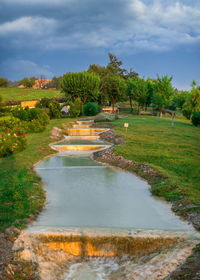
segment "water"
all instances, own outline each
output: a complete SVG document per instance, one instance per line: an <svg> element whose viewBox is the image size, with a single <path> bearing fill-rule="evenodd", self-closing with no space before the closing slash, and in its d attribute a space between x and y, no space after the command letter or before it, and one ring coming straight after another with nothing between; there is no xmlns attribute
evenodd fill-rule
<svg viewBox="0 0 200 280"><path fill-rule="evenodd" d="M168 246L164 236L169 230L172 235L180 236L188 231L192 233L192 227L173 214L169 204L152 196L150 192L150 187L147 182L133 174L120 169L112 168L94 161L88 156L92 153L79 153L77 148L77 152L65 154L60 153L42 161L35 166L37 173L45 184L44 186L47 193L47 204L44 211L40 214L38 220L33 223L26 232L35 234L41 233L47 243L38 245L42 247L39 264L43 279L54 280L57 272L62 274L61 278L56 275L56 279L69 280L118 280L122 279L133 280L161 280L185 260L195 245L196 240L192 239L175 243L172 247ZM136 236L140 244L143 237L142 245L138 247L139 256L134 251L134 258L129 256L117 257L97 257L80 259L71 264L61 267L60 263L67 264L69 250L75 252L79 246L88 252L87 256L92 256L89 252L99 252L96 256L102 252L100 248L95 246L94 240L99 237L110 236L110 243L101 244L103 251L112 252L114 235L125 236L122 243L126 248L125 239ZM80 128L85 125L91 126L89 122L80 122L69 131L73 139L62 141L55 145L89 145L107 145L102 141L98 139L90 141L88 135L95 135L98 129ZM74 243L66 242L63 236L65 230L68 235L76 233L81 237L82 243L78 245L75 238ZM156 234L164 238L155 251L148 240L155 240ZM98 237L92 237L89 245L83 242L83 237L87 239L92 233ZM153 248L146 254L144 253L148 246ZM59 239L51 244L51 237ZM143 250L143 257L139 257ZM104 131L100 128L99 132Z"/></svg>
<svg viewBox="0 0 200 280"><path fill-rule="evenodd" d="M101 140L97 139L96 140L92 140L76 139L72 139L68 140L65 140L57 143L56 145L87 145L100 144L104 144L105 146L105 142Z"/></svg>
<svg viewBox="0 0 200 280"><path fill-rule="evenodd" d="M68 228L128 228L151 229L169 229L173 230L184 229L190 229L189 225L181 220L171 212L170 205L152 196L149 190L149 185L143 180L133 174L99 164L89 158L81 157L53 156L42 161L36 167L37 172L45 184L45 189L47 193L47 204L45 209L40 215L37 221L33 223L33 227Z"/></svg>

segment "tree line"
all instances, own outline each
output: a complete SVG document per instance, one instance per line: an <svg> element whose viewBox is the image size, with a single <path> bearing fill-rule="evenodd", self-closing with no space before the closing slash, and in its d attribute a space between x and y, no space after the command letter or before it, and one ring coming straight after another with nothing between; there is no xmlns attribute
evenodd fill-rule
<svg viewBox="0 0 200 280"><path fill-rule="evenodd" d="M128 101L130 105L131 111L133 111L133 107L137 107L137 113L139 114L141 109L147 109L150 105L155 112L161 113L167 110L175 111L177 109L181 110L186 118L190 119L193 113L200 111L200 87L194 80L192 82L190 91L180 91L174 88L172 84L172 77L166 75L162 76L158 75L156 79L146 78L140 77L138 73L132 69L128 70L122 67L123 63L114 54L110 53L108 54L109 60L106 66L91 64L86 72L68 73L58 77L53 77L51 81L44 88L55 88L63 91L70 102L75 102L77 99L84 104L88 102L95 102L102 106L107 104L111 105L113 109L118 102ZM26 87L31 87L34 85L36 78L34 77L28 78L26 77L18 82ZM5 87L9 85L8 79L0 78L0 86Z"/></svg>
<svg viewBox="0 0 200 280"><path fill-rule="evenodd" d="M94 64L90 65L86 72L72 73L66 73L60 80L60 86L63 92L65 92L66 96L73 101L79 98L82 102L84 104L88 102L96 102L100 105L110 104L114 110L116 103L129 100L131 111L133 111L133 107L137 106L137 113L139 114L141 109L145 110L150 106L152 106L153 110L159 113L164 112L168 109L168 112L180 109L187 118L190 119L193 113L200 111L200 87L194 80L191 85L192 87L191 91L179 91L172 86L172 78L166 75L162 76L157 75L157 79L145 78L139 76L139 74L131 69L129 71L123 68L122 67L122 62L114 54L108 53L109 61L107 65L103 66Z"/></svg>

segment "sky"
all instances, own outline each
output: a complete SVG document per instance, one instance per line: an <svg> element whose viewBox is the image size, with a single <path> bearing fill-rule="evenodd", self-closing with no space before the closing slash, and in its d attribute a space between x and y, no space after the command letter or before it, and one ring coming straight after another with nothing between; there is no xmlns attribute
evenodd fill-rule
<svg viewBox="0 0 200 280"><path fill-rule="evenodd" d="M106 65L108 61L108 52L114 53L123 63L123 67L127 69L131 68L144 78L166 75L173 76L173 85L180 89L189 89L192 80L200 81L200 0L0 0L0 77L5 77L11 80L19 80L26 76L39 76L44 75L48 78L61 75L68 72L86 71L90 64Z"/></svg>

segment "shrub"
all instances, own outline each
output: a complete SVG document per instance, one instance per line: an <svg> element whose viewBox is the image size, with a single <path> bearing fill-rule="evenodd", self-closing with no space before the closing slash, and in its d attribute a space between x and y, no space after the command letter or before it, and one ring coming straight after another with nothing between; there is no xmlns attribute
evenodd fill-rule
<svg viewBox="0 0 200 280"><path fill-rule="evenodd" d="M84 114L84 115L89 116L93 116L97 115L100 111L98 104L97 104L93 102L89 102L85 104L83 108Z"/></svg>
<svg viewBox="0 0 200 280"><path fill-rule="evenodd" d="M46 127L39 119L35 119L29 122L25 122L24 125L25 129L27 133L36 133L44 131L44 130Z"/></svg>
<svg viewBox="0 0 200 280"><path fill-rule="evenodd" d="M31 108L33 109L29 109L28 114L28 119L29 121L36 120L40 120L43 125L47 125L49 122L49 118L47 114L43 109L37 108Z"/></svg>
<svg viewBox="0 0 200 280"><path fill-rule="evenodd" d="M192 109L190 105L187 103L186 102L183 106L182 113L186 118L190 120L191 118L192 113Z"/></svg>
<svg viewBox="0 0 200 280"><path fill-rule="evenodd" d="M1 130L5 128L13 129L14 128L20 126L21 123L19 119L12 116L6 116L4 117L0 117L0 130Z"/></svg>
<svg viewBox="0 0 200 280"><path fill-rule="evenodd" d="M26 142L25 131L23 128L19 127L10 128L2 126L0 132L0 157L4 157L20 151L24 150L26 146Z"/></svg>
<svg viewBox="0 0 200 280"><path fill-rule="evenodd" d="M82 109L82 103L80 98L78 98L73 102L75 103L69 103L70 109L70 116L75 117L76 117L80 116Z"/></svg>
<svg viewBox="0 0 200 280"><path fill-rule="evenodd" d="M200 126L200 112L194 112L191 119L192 120L192 124L196 126Z"/></svg>
<svg viewBox="0 0 200 280"><path fill-rule="evenodd" d="M51 119L55 118L59 118L61 117L61 113L60 106L58 102L54 100L51 100L49 103L48 107L49 109L49 115Z"/></svg>
<svg viewBox="0 0 200 280"><path fill-rule="evenodd" d="M15 107L12 111L12 115L17 118L18 118L23 121L28 121L29 119L29 109L27 106L25 109L20 106Z"/></svg>
<svg viewBox="0 0 200 280"><path fill-rule="evenodd" d="M42 100L36 104L36 107L39 108L44 108L48 109L48 114L51 119L56 118L61 118L61 110L59 102L53 99L46 98L42 98L44 99L40 99Z"/></svg>
<svg viewBox="0 0 200 280"><path fill-rule="evenodd" d="M51 100L52 99L46 98L42 98L36 105L36 107L41 108L49 108L49 104Z"/></svg>

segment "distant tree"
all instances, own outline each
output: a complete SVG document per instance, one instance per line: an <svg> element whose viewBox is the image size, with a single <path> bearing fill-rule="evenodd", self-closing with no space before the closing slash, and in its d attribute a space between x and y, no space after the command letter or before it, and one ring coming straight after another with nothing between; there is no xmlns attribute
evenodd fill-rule
<svg viewBox="0 0 200 280"><path fill-rule="evenodd" d="M200 112L200 89L196 88L193 88L190 93L186 101L183 106L182 112L184 116L188 119L191 119L192 114L196 112Z"/></svg>
<svg viewBox="0 0 200 280"><path fill-rule="evenodd" d="M138 73L137 73L131 69L129 71L124 68L121 68L123 62L118 59L117 56L111 53L108 53L109 59L110 60L107 66L107 67L113 74L117 74L122 77L126 79L131 78L138 75Z"/></svg>
<svg viewBox="0 0 200 280"><path fill-rule="evenodd" d="M114 107L117 102L121 101L125 98L126 88L126 84L125 80L118 76L113 74L112 75L108 74L110 75L106 75L102 80L102 86L101 91L107 98L112 105L112 110L114 114Z"/></svg>
<svg viewBox="0 0 200 280"><path fill-rule="evenodd" d="M144 107L147 101L148 93L147 82L142 78L137 77L130 79L127 80L127 94L129 98L131 107L131 111L132 109L132 101L136 101L138 105L138 115L140 111L140 107Z"/></svg>
<svg viewBox="0 0 200 280"><path fill-rule="evenodd" d="M152 100L152 102L154 106L157 110L161 111L168 106L169 106L170 99L174 92L174 90L172 84L172 77L168 77L167 75L162 77L158 76L155 85L155 91Z"/></svg>
<svg viewBox="0 0 200 280"><path fill-rule="evenodd" d="M192 80L191 85L192 89L196 88L198 84L197 83L195 80Z"/></svg>
<svg viewBox="0 0 200 280"><path fill-rule="evenodd" d="M20 81L20 85L22 85L28 88L33 87L33 86L35 83L36 78L35 77L27 78L29 77L25 77Z"/></svg>
<svg viewBox="0 0 200 280"><path fill-rule="evenodd" d="M187 101L190 94L190 92L186 91L181 91L175 90L174 95L173 94L170 100L170 102L169 109L174 110L178 109L177 108L182 110L184 103Z"/></svg>
<svg viewBox="0 0 200 280"><path fill-rule="evenodd" d="M0 87L7 87L9 82L6 78L0 77Z"/></svg>
<svg viewBox="0 0 200 280"><path fill-rule="evenodd" d="M62 76L58 76L60 77L53 77L51 81L47 84L46 85L47 88L50 88L61 89L61 85L60 85L62 78Z"/></svg>
<svg viewBox="0 0 200 280"><path fill-rule="evenodd" d="M71 97L72 101L73 101L79 97L84 105L89 99L93 98L94 100L98 98L99 92L100 79L99 76L94 73L84 72L81 72L77 73L66 73L63 77L62 81L61 82L61 87L67 96L67 97Z"/></svg>

